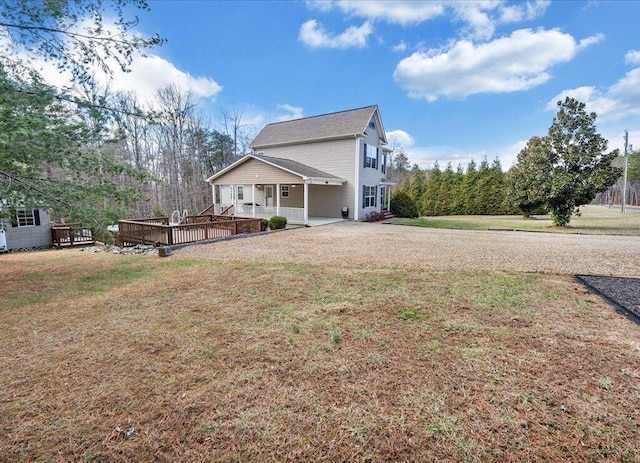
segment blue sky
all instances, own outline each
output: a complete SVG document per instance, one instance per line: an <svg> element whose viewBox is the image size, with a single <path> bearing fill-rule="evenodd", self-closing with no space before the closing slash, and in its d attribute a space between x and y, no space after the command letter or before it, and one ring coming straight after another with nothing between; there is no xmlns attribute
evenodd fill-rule
<svg viewBox="0 0 640 463"><path fill-rule="evenodd" d="M610 148L622 148L624 129L630 131L630 142L640 147L640 35L638 31L639 1L420 2L318 1L230 1L150 0L151 12L139 12L139 31L145 34L160 33L168 42L134 63L133 72L122 78L122 88L135 89L146 99L158 85L173 82L192 92L214 124L221 119L221 111L242 113L243 121L256 132L268 122L378 104L385 128L413 162L427 169L438 159L442 165L499 157L507 169L531 135L545 135L555 113L555 102L567 94L578 98L599 114L598 130L610 140Z"/></svg>

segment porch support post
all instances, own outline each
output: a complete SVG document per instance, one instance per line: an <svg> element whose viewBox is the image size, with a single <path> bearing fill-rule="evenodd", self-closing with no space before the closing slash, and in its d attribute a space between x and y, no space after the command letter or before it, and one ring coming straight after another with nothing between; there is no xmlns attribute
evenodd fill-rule
<svg viewBox="0 0 640 463"><path fill-rule="evenodd" d="M390 202L392 190L393 187L391 186L388 187L387 198L387 210L390 211Z"/></svg>
<svg viewBox="0 0 640 463"><path fill-rule="evenodd" d="M280 216L280 183L276 184L276 190L275 194L276 198L276 215Z"/></svg>
<svg viewBox="0 0 640 463"><path fill-rule="evenodd" d="M255 218L256 216L256 198L255 194L256 190L255 188L255 184L252 184L252 218Z"/></svg>
<svg viewBox="0 0 640 463"><path fill-rule="evenodd" d="M308 184L305 180L304 183L304 225L307 226L308 224L308 195Z"/></svg>

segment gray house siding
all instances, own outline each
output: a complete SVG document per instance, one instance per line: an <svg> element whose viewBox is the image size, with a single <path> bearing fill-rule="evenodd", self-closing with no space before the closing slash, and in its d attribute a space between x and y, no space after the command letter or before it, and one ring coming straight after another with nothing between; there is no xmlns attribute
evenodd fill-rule
<svg viewBox="0 0 640 463"><path fill-rule="evenodd" d="M382 171L382 164L384 161L383 152L378 131L378 124L376 123L376 128L367 128L365 137L359 140L359 162L358 167L359 171L358 175L359 181L358 202L359 206L358 220L364 220L367 214L373 212L379 212L383 209L380 203L380 182L386 180L386 175ZM375 199L377 205L363 208L363 186L372 186L376 187ZM365 144L371 147L377 147L377 164L375 168L369 167L365 167Z"/></svg>
<svg viewBox="0 0 640 463"><path fill-rule="evenodd" d="M349 209L350 218L353 218L353 211L355 183L355 165L354 160L355 144L359 140L354 138L332 140L286 146L259 148L255 151L271 157L294 160L309 166L347 180L341 187L335 186L322 186L310 185L309 192L310 199L309 212L313 216L332 217L340 217L342 206L346 205Z"/></svg>
<svg viewBox="0 0 640 463"><path fill-rule="evenodd" d="M7 220L3 221L7 244L7 250L29 249L51 247L52 241L50 223L50 217L48 211L44 209L38 209L40 225L18 227L12 225L11 221Z"/></svg>

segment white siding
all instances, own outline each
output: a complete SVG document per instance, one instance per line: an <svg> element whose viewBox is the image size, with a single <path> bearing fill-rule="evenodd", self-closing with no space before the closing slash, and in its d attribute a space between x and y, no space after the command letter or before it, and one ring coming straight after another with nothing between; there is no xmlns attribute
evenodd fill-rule
<svg viewBox="0 0 640 463"><path fill-rule="evenodd" d="M355 167L354 158L355 144L360 140L355 138L335 140L288 146L263 148L259 149L266 156L285 159L290 159L333 175L347 181L341 186L334 186L310 185L309 190L310 203L309 207L311 216L340 217L342 205L349 207L350 217L353 218L353 211L355 184Z"/></svg>

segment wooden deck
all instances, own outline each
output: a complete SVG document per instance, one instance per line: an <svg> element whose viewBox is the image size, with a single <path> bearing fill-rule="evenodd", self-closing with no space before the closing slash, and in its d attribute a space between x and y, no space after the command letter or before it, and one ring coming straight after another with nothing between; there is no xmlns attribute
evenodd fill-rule
<svg viewBox="0 0 640 463"><path fill-rule="evenodd" d="M83 227L79 224L71 224L59 225L52 225L51 230L53 245L59 248L68 246L83 245L90 245L95 243L93 235L93 229L88 227Z"/></svg>
<svg viewBox="0 0 640 463"><path fill-rule="evenodd" d="M169 217L122 220L118 222L118 243L123 246L129 246L137 244L147 244L171 246L226 237L239 234L254 233L261 231L261 219L235 217L215 215L198 215L186 217L181 224L169 224Z"/></svg>

